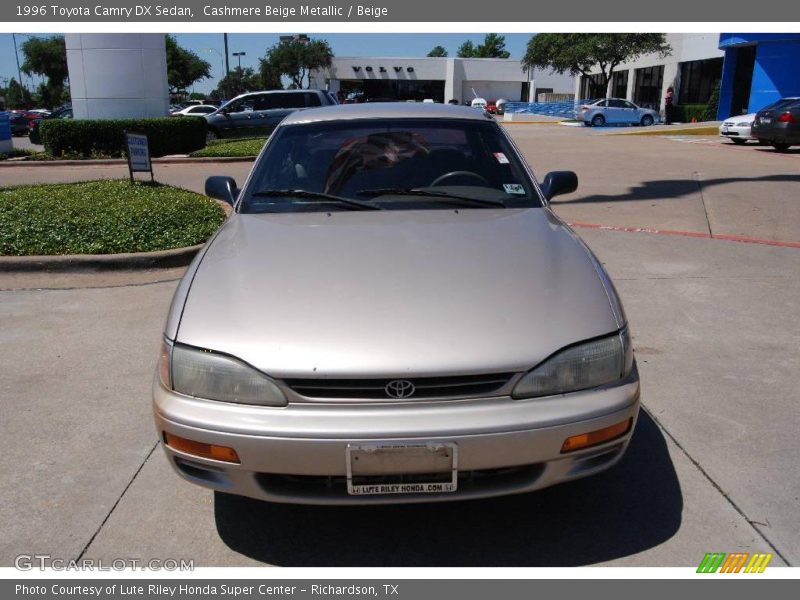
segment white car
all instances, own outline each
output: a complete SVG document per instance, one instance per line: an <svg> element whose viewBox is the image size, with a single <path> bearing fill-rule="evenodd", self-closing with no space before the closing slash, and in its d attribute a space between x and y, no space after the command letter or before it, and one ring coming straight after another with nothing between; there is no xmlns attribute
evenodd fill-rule
<svg viewBox="0 0 800 600"><path fill-rule="evenodd" d="M485 110L487 105L487 101L483 98L477 97L471 101L471 107L473 108L477 108L483 110Z"/></svg>
<svg viewBox="0 0 800 600"><path fill-rule="evenodd" d="M193 116L201 117L216 111L218 107L210 105L192 105L182 109L171 113L170 116L176 117Z"/></svg>
<svg viewBox="0 0 800 600"><path fill-rule="evenodd" d="M600 127L610 124L628 124L646 126L651 126L659 121L659 115L657 111L641 107L627 100L619 98L603 98L583 105L577 110L575 116L578 121L583 121L585 125Z"/></svg>
<svg viewBox="0 0 800 600"><path fill-rule="evenodd" d="M756 116L756 112L738 116L732 116L725 120L720 126L719 131L719 135L728 139L737 144L743 144L750 140L758 141L752 134L751 127Z"/></svg>

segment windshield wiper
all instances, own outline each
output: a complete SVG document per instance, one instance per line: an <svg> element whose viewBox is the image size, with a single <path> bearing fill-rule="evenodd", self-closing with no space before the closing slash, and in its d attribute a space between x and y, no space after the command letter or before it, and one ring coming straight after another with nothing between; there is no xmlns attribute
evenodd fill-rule
<svg viewBox="0 0 800 600"><path fill-rule="evenodd" d="M506 207L506 205L502 200L496 199L482 199L444 192L434 191L418 188L378 188L374 189L365 189L357 191L355 195L374 197L382 195L413 196L435 198L445 200L465 201L484 206L495 206Z"/></svg>
<svg viewBox="0 0 800 600"><path fill-rule="evenodd" d="M337 203L344 205L354 210L382 210L382 208L365 202L329 194L299 189L264 189L252 193L253 196L266 197L291 197L325 201Z"/></svg>

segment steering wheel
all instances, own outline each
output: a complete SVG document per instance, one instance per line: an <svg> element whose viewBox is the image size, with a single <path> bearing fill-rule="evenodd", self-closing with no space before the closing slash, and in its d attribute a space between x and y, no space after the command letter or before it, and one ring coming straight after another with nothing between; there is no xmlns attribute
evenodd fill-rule
<svg viewBox="0 0 800 600"><path fill-rule="evenodd" d="M487 187L492 187L488 180L481 175L477 173L469 171L452 171L441 175L428 185L431 187L442 185L442 182L450 178L461 176L475 179L483 183Z"/></svg>

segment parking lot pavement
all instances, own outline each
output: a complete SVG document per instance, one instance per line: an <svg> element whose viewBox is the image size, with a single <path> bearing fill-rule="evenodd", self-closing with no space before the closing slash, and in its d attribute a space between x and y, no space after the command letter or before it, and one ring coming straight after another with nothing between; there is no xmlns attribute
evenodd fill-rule
<svg viewBox="0 0 800 600"><path fill-rule="evenodd" d="M7 565L21 552L44 552L64 558L194 558L197 565L680 565L695 566L706 551L772 551L774 565L800 562L800 476L793 464L799 448L796 379L797 370L800 250L712 240L582 229L582 234L614 276L631 322L643 386L644 412L627 455L617 467L602 475L525 496L456 504L389 507L321 508L271 505L212 493L179 480L169 468L157 442L150 415L149 390L161 328L175 281L139 282L133 287L107 287L104 276L82 289L0 291L0 384L4 399L4 434L0 440L0 480L0 512L5 534L0 540L0 564ZM9 285L8 275L0 275L0 288L48 287L31 281Z"/></svg>
<svg viewBox="0 0 800 600"><path fill-rule="evenodd" d="M692 136L692 142L703 140L709 143L683 143L667 136L634 136L599 133L590 128L552 126L518 125L507 128L540 179L550 170L574 170L579 176L579 189L575 194L556 198L552 206L565 220L607 225L664 229L745 236L770 240L800 241L800 203L796 201L800 184L800 148L781 155L769 147L750 145L741 147L713 137Z"/></svg>

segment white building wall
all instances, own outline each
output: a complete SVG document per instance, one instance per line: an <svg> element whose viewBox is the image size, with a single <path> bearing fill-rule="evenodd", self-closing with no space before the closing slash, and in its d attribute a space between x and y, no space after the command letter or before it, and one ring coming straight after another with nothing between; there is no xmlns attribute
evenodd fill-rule
<svg viewBox="0 0 800 600"><path fill-rule="evenodd" d="M672 86L675 91L675 103L681 103L678 95L680 84L680 63L713 58L724 57L724 52L718 48L719 40L719 33L671 33L666 35L666 42L672 46L672 52L669 56L662 58L655 54L644 55L635 61L624 63L615 68L615 72L630 70L628 77L627 99L632 101L635 84L635 69L663 65L664 69L661 94L662 102L668 88ZM575 81L575 98L579 99L581 88L580 76ZM590 74L600 73L600 69L595 69Z"/></svg>
<svg viewBox="0 0 800 600"><path fill-rule="evenodd" d="M472 87L480 97L520 100L522 84L528 80L529 73L521 65L520 61L509 59L475 59L420 57L415 58L401 57L335 57L330 68L316 71L311 75L311 86L317 88L339 89L339 80L387 79L434 80L445 82L444 101L454 98L461 102L473 98ZM552 74L546 71L533 70L530 74L532 79L531 96L539 88L552 88L555 93L568 93L572 91L574 78L569 75Z"/></svg>
<svg viewBox="0 0 800 600"><path fill-rule="evenodd" d="M66 33L65 38L71 95L74 117L79 119L96 118L127 118L160 117L168 114L169 103L165 43L165 36L161 34L84 34Z"/></svg>

